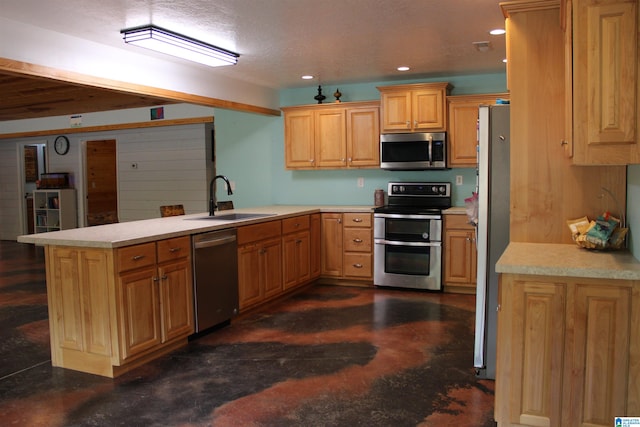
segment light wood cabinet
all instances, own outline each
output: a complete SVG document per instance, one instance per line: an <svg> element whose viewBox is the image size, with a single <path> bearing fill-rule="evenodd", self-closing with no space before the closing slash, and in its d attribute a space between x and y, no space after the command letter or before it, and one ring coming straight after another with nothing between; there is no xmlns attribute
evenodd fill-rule
<svg viewBox="0 0 640 427"><path fill-rule="evenodd" d="M310 271L311 279L317 279L321 274L321 228L322 230L321 214L318 213L310 215L310 265Z"/></svg>
<svg viewBox="0 0 640 427"><path fill-rule="evenodd" d="M372 281L373 276L373 252L372 215L368 213L324 213L322 217L322 276L329 278Z"/></svg>
<svg viewBox="0 0 640 427"><path fill-rule="evenodd" d="M381 129L383 133L407 132L444 131L446 127L446 118L447 114L445 102L451 88L450 83L424 83L416 84L377 87L381 94Z"/></svg>
<svg viewBox="0 0 640 427"><path fill-rule="evenodd" d="M640 144L638 126L640 118L640 108L638 102L640 92L639 77L640 60L638 38L639 9L637 0L572 0L565 5L573 16L565 31L572 31L572 52L567 50L567 57L571 52L573 60L572 68L567 70L572 78L573 96L573 117L567 117L572 120L573 134L566 137L572 142L574 164L606 164L623 165L640 163Z"/></svg>
<svg viewBox="0 0 640 427"><path fill-rule="evenodd" d="M33 195L33 219L35 227L33 232L38 233L56 231L73 228L77 227L77 215L76 189L50 189L48 190L34 190Z"/></svg>
<svg viewBox="0 0 640 427"><path fill-rule="evenodd" d="M193 333L193 296L191 258L190 253L191 248L189 236L116 249L116 258L119 272L116 290L119 300L119 305L122 309L120 331L122 343L121 356L123 360L152 349L175 338Z"/></svg>
<svg viewBox="0 0 640 427"><path fill-rule="evenodd" d="M239 309L243 310L280 294L283 289L282 262L282 225L280 220L240 227L237 229L238 253Z"/></svg>
<svg viewBox="0 0 640 427"><path fill-rule="evenodd" d="M510 155L511 164L510 191L510 240L517 242L532 242L573 243L565 223L567 219L585 216L595 218L608 208L618 210L612 200L604 202L602 196L602 187L609 189L620 204L620 211L626 210L626 168L622 166L601 166L577 167L565 155L561 142L565 136L565 41L560 18L560 3L552 1L514 1L501 3L506 18L507 42L507 52L509 72L511 138Z"/></svg>
<svg viewBox="0 0 640 427"><path fill-rule="evenodd" d="M498 313L498 349L495 416L499 426L610 426L615 416L635 415L640 412L640 391L634 378L640 377L640 283L635 281L502 274L500 281L500 309Z"/></svg>
<svg viewBox="0 0 640 427"><path fill-rule="evenodd" d="M458 215L450 214L444 216L444 245L445 249L444 260L444 291L449 292L474 294L476 290L477 254L475 227L467 222L467 215Z"/></svg>
<svg viewBox="0 0 640 427"><path fill-rule="evenodd" d="M311 277L310 250L311 250L310 233L310 215L304 215L282 220L283 272L283 286L285 290L292 288L309 281Z"/></svg>
<svg viewBox="0 0 640 427"><path fill-rule="evenodd" d="M477 150L478 138L477 129L478 111L480 105L495 105L497 98L509 100L509 93L497 93L495 94L463 95L447 97L448 121L447 127L448 149L448 165L451 167L475 167L477 164Z"/></svg>
<svg viewBox="0 0 640 427"><path fill-rule="evenodd" d="M193 332L193 300L190 240L187 236L115 249L84 248L48 246L46 250L47 284L50 314L52 365L110 377L114 377L185 344L188 336Z"/></svg>
<svg viewBox="0 0 640 427"><path fill-rule="evenodd" d="M354 102L348 103L283 107L285 127L285 165L287 169L309 169L374 168L379 167L379 102Z"/></svg>

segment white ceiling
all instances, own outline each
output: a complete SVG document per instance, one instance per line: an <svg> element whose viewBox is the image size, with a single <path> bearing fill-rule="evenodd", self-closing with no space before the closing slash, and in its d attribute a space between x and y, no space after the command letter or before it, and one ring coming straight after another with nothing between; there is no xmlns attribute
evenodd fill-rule
<svg viewBox="0 0 640 427"><path fill-rule="evenodd" d="M302 74L311 74L317 77L311 84L334 84L373 81L385 81L467 74L504 72L505 37L488 35L489 29L505 27L498 0L170 0L103 0L92 2L84 0L1 0L0 16L12 20L151 56L161 55L137 47L125 45L119 30L150 23L240 53L238 66L211 68L209 72L277 89L309 86L310 82L301 80ZM476 51L472 42L489 41L492 49L484 53ZM400 73L395 69L401 65L411 66L410 72ZM195 63L192 67L206 67Z"/></svg>

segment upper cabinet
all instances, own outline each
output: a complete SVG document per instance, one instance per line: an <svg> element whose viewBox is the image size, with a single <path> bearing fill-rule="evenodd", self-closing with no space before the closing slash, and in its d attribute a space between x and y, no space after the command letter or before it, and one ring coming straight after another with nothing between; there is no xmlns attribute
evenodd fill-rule
<svg viewBox="0 0 640 427"><path fill-rule="evenodd" d="M449 155L448 164L451 167L475 167L477 163L477 124L479 105L494 105L497 99L509 99L509 93L500 93L498 94L464 95L447 97L448 120L447 129L447 137L449 142L448 155Z"/></svg>
<svg viewBox="0 0 640 427"><path fill-rule="evenodd" d="M573 112L572 135L567 136L568 151L572 148L573 163L586 165L599 164L623 165L640 163L640 147L638 124L640 120L638 104L639 90L638 80L640 64L638 46L638 0L572 0L564 2L564 14L565 40L571 40L572 52L566 48L567 58L572 53L573 62L571 71L573 94Z"/></svg>
<svg viewBox="0 0 640 427"><path fill-rule="evenodd" d="M427 83L377 87L381 94L381 133L440 131L444 131L446 126L446 98L452 86L448 83Z"/></svg>
<svg viewBox="0 0 640 427"><path fill-rule="evenodd" d="M379 168L379 102L373 101L289 107L283 107L285 126L285 160L287 169L308 169L325 168L329 169L352 168Z"/></svg>

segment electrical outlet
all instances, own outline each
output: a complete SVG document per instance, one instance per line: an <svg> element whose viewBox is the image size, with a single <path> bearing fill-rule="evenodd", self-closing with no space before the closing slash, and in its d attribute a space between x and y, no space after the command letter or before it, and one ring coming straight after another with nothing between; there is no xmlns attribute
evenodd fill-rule
<svg viewBox="0 0 640 427"><path fill-rule="evenodd" d="M458 186L463 185L463 176L461 175L456 175L456 185Z"/></svg>
<svg viewBox="0 0 640 427"><path fill-rule="evenodd" d="M357 187L362 188L364 187L364 178L362 177L358 177L357 180Z"/></svg>

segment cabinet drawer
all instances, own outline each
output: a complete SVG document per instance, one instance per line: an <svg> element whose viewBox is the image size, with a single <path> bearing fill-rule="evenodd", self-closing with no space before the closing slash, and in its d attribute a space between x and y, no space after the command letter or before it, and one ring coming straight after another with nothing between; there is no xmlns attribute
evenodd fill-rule
<svg viewBox="0 0 640 427"><path fill-rule="evenodd" d="M185 236L176 238L163 240L157 242L157 255L159 264L160 263L190 256L190 236Z"/></svg>
<svg viewBox="0 0 640 427"><path fill-rule="evenodd" d="M345 228L343 232L344 240L344 252L371 252L372 246L371 230L362 228Z"/></svg>
<svg viewBox="0 0 640 427"><path fill-rule="evenodd" d="M281 220L274 220L274 221L239 227L237 230L237 237L238 245L241 245L269 238L278 237L281 235L282 229Z"/></svg>
<svg viewBox="0 0 640 427"><path fill-rule="evenodd" d="M372 223L372 215L369 213L343 213L344 227L371 227Z"/></svg>
<svg viewBox="0 0 640 427"><path fill-rule="evenodd" d="M154 265L156 261L156 245L155 241L150 243L135 245L117 249L118 270L121 272L147 266Z"/></svg>
<svg viewBox="0 0 640 427"><path fill-rule="evenodd" d="M310 215L302 215L296 217L284 219L282 221L282 233L285 234L309 229L310 223Z"/></svg>
<svg viewBox="0 0 640 427"><path fill-rule="evenodd" d="M444 215L445 219L445 229L456 228L460 228L472 230L476 228L468 222L468 215L450 214L446 214L448 215Z"/></svg>
<svg viewBox="0 0 640 427"><path fill-rule="evenodd" d="M344 255L344 277L351 277L370 278L372 275L372 258L371 254L357 254L352 253Z"/></svg>

